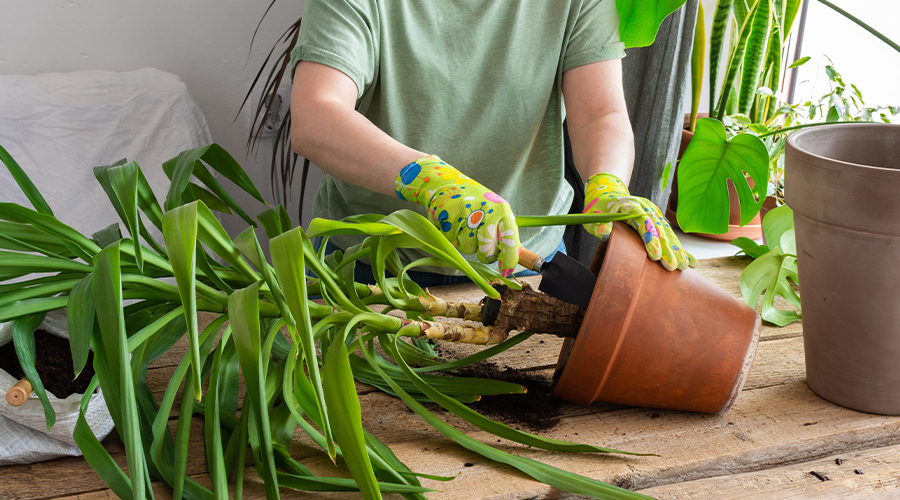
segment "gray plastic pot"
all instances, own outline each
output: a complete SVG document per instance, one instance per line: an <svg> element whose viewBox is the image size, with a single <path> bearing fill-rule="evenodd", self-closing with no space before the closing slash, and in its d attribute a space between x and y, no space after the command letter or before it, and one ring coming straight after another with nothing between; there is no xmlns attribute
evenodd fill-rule
<svg viewBox="0 0 900 500"><path fill-rule="evenodd" d="M820 396L842 406L871 413L900 415L900 125L848 124L812 128L793 133L787 140L785 178L786 201L794 211L803 320L803 331L808 385Z"/></svg>

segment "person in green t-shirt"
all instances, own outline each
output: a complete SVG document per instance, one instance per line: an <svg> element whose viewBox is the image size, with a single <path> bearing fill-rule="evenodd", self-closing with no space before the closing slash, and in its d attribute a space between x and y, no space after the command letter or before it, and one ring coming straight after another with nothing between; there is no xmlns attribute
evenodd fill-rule
<svg viewBox="0 0 900 500"><path fill-rule="evenodd" d="M618 35L618 17L613 0L306 0L297 44L292 53L293 88L291 102L293 149L326 171L312 207L315 216L336 219L362 213L388 213L401 208L415 208L428 217L461 252L488 263L497 261L504 276L514 272L521 247L547 257L562 245L563 227L517 228L513 214L552 215L568 213L574 193L564 178L563 120L567 118L574 162L586 185L585 213L639 213L629 224L642 235L650 258L673 270L695 265L695 260L682 247L656 205L646 199L630 195L627 188L634 160L634 141L623 95L621 61L625 51ZM608 238L612 224L589 224L584 228L601 239ZM332 238L337 247L347 248L360 240L348 236ZM407 263L423 255L407 249L401 256Z"/></svg>

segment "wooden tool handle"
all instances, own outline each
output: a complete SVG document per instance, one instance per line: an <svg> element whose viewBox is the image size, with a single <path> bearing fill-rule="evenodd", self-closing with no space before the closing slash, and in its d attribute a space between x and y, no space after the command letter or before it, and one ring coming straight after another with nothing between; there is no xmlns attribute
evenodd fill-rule
<svg viewBox="0 0 900 500"><path fill-rule="evenodd" d="M25 378L23 378L7 391L6 395L6 399L9 405L16 407L23 405L29 398L32 392L32 384Z"/></svg>
<svg viewBox="0 0 900 500"><path fill-rule="evenodd" d="M543 258L527 249L523 247L519 253L519 264L528 269L536 272L540 272L541 267L545 262Z"/></svg>

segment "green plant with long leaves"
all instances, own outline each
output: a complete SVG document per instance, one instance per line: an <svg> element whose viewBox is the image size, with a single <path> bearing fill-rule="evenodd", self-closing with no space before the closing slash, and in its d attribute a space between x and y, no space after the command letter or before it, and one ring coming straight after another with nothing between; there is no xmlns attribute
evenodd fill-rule
<svg viewBox="0 0 900 500"><path fill-rule="evenodd" d="M14 341L22 363L46 409L48 425L53 425L53 413L34 367L33 334L47 312L66 307L75 375L85 367L88 349L93 349L95 375L82 401L74 436L88 463L119 498L152 498L151 481L167 483L176 499L228 498L230 484L236 498L242 497L247 449L268 498L278 498L282 488L310 491L357 491L370 500L392 492L411 499L426 498L421 477L441 481L453 479L418 473L403 463L364 426L354 378L396 396L438 432L465 448L559 489L597 498L626 499L646 496L523 457L481 441L448 424L422 403L434 403L485 432L524 446L565 453L628 453L623 451L541 437L491 420L464 405L486 395L523 393L523 386L503 381L447 376L457 369L499 353L530 337L531 331L512 336L483 326L446 322L432 316L436 301L407 276L417 266L440 266L463 272L490 297L499 296L491 282L520 287L488 265L466 260L425 217L406 209L385 216L361 215L342 221L314 220L307 230L292 226L282 205L269 208L258 217L269 243L270 255L264 253L251 219L246 230L232 240L210 208L249 219L212 173L223 175L254 198L262 199L246 174L228 153L215 144L183 152L162 166L172 183L161 205L136 162L121 162L94 170L129 236L116 224L87 237L61 222L18 164L0 147L0 157L34 207L0 202L0 321L14 323ZM128 472L122 469L97 439L84 417L93 390L100 387L126 451ZM353 478L316 475L289 454L291 439L298 427L335 463L340 456ZM160 400L147 386L148 364L168 352L185 336L189 347L174 370ZM186 472L190 437L196 413L203 416L202 433L210 487L197 481ZM460 340L495 345L458 361L443 360L423 338ZM314 247L312 238L337 234L364 234L361 244L326 256ZM622 220L621 214L518 218L521 226ZM361 258L371 259L378 286L353 282L354 269ZM396 252L403 248L422 248L433 256L403 265ZM162 233L162 243L151 237L151 226ZM212 318L205 326L197 319L201 311ZM178 416L173 434L168 424L173 412ZM239 372L247 393L239 398Z"/></svg>

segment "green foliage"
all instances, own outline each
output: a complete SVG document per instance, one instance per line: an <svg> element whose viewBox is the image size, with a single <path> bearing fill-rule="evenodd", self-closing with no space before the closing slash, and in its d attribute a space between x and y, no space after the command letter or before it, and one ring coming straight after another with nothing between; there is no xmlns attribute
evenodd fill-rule
<svg viewBox="0 0 900 500"><path fill-rule="evenodd" d="M668 16L684 4L686 0L616 0L616 5L619 16L619 37L626 47L645 47L651 45L654 41L661 24Z"/></svg>
<svg viewBox="0 0 900 500"><path fill-rule="evenodd" d="M705 20L704 9L702 3L698 3L698 10L691 55L691 103L690 118L688 130L692 132L695 130L702 88L704 66L706 53L706 43ZM667 183L668 175L664 174L663 177Z"/></svg>
<svg viewBox="0 0 900 500"><path fill-rule="evenodd" d="M679 165L678 173L678 223L684 231L722 234L728 230L729 202L727 181L731 180L737 192L740 204L740 220L742 225L748 223L759 211L765 199L766 191L768 155L765 146L760 139L750 134L740 134L728 141L724 126L715 119L698 120L696 132ZM748 177L754 184L748 184Z"/></svg>
<svg viewBox="0 0 900 500"><path fill-rule="evenodd" d="M763 220L763 229L768 246L764 245L753 247L745 242L733 242L755 260L742 273L740 281L741 292L746 303L750 306L756 308L762 295L761 315L764 320L779 326L784 326L800 319L800 299L793 285L799 285L797 270L796 244L794 235L793 212L786 204L770 211ZM776 308L775 297L780 296L797 310Z"/></svg>
<svg viewBox="0 0 900 500"><path fill-rule="evenodd" d="M386 216L364 215L341 221L314 220L309 234L292 226L282 206L273 207L259 216L272 253L270 264L251 226L233 241L209 209L246 216L211 175L211 168L251 194L258 193L235 161L215 144L183 153L164 164L174 184L161 207L137 163L124 161L94 171L131 238L123 238L117 224L97 234L96 242L62 223L48 212L0 202L0 321L15 321L15 341L20 360L33 360L33 332L46 312L67 307L75 372L82 372L89 348L93 348L95 377L82 402L74 436L89 464L117 496L128 499L152 498L151 481L158 480L172 488L174 499L226 498L231 483L238 498L242 495L247 448L269 498L278 498L281 488L315 491L361 491L365 498L379 498L382 493L401 493L409 499L425 499L420 477L441 481L453 479L417 474L362 426L362 412L353 377L398 396L430 424L465 447L562 490L604 498L646 498L642 495L516 456L473 439L431 414L420 402L437 403L484 430L518 443L558 452L625 453L603 447L542 438L492 421L463 405L485 394L521 394L523 387L507 382L444 376L457 369L505 351L528 337L527 332L460 360L444 361L426 344L403 341L402 336L418 337L418 327L403 329L403 320L373 310L376 303L402 309L412 318L425 314L419 296L426 293L405 275L419 266L437 266L462 271L491 295L493 281L518 286L487 265L466 260L422 215L404 210ZM106 451L84 419L91 392L100 387L126 450L128 474ZM346 466L354 478L316 476L291 457L287 445L298 428L341 467ZM159 401L146 384L148 364L170 350L186 335L189 344ZM186 475L193 415L203 414L203 432L211 490ZM309 235L361 234L362 244L325 257L314 249ZM519 216L522 227L549 224L579 224L623 219L621 215ZM357 260L371 258L380 287L374 288L352 281ZM400 248L425 248L433 256L404 265L396 254ZM36 207L42 198L23 171L15 176ZM200 310L212 313L214 320L200 332L197 317ZM163 231L163 243L153 240L144 220ZM174 435L168 427L181 389ZM238 396L239 376L248 390L242 401ZM28 373L39 396L42 392L38 376ZM8 169L17 169L11 159L3 158ZM325 303L308 300L315 292Z"/></svg>

